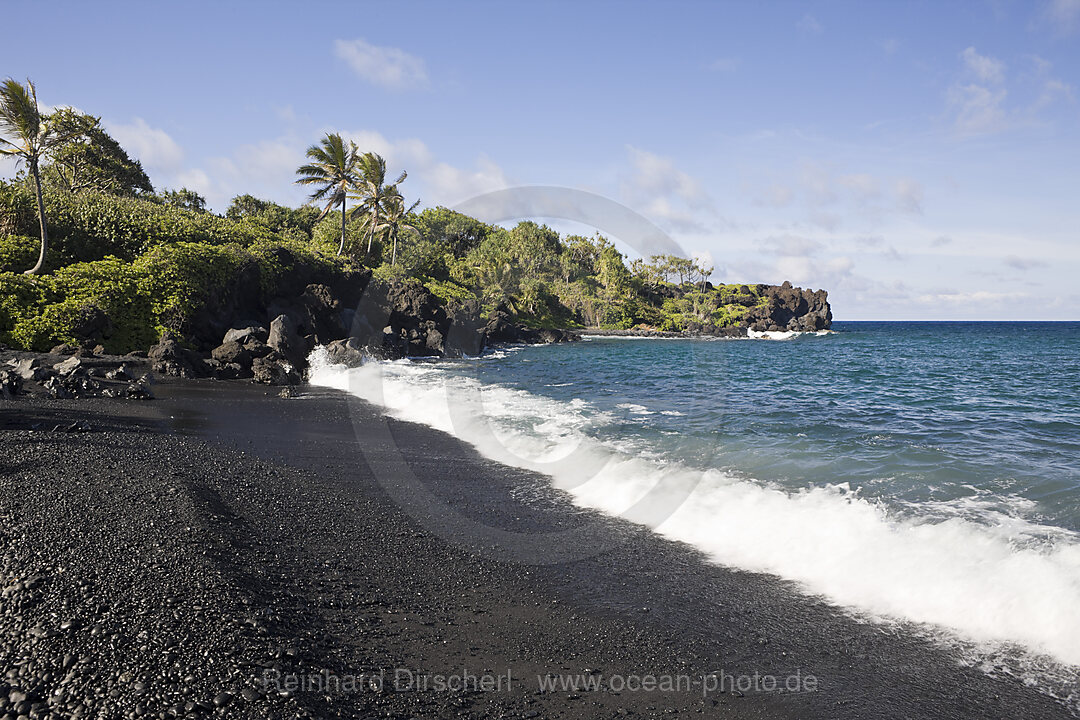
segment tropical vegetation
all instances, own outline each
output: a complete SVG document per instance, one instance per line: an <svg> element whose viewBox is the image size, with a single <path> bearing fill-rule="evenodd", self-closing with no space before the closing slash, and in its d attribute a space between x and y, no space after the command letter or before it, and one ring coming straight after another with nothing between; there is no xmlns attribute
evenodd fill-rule
<svg viewBox="0 0 1080 720"><path fill-rule="evenodd" d="M450 309L469 303L486 316L499 311L524 326L710 331L739 324L748 311L765 300L757 286L711 284L712 269L695 260L665 255L628 261L613 243L602 236L561 235L549 227L526 220L510 227L489 224L443 207L421 208L403 195L404 171L389 183L385 159L332 132L308 149L296 182L312 190L307 205L292 208L250 195L236 196L221 216L207 209L204 197L186 188L156 192L142 168L101 126L98 118L65 107L43 115L38 108L33 85L6 81L0 94L0 149L23 160L18 175L0 183L0 343L39 351L84 336L87 327L98 327L109 351L143 350L167 330L194 339L200 314L213 305L231 302L246 278L257 277L257 291L269 302L296 276L352 277L349 273L369 270L385 282L420 283Z"/></svg>

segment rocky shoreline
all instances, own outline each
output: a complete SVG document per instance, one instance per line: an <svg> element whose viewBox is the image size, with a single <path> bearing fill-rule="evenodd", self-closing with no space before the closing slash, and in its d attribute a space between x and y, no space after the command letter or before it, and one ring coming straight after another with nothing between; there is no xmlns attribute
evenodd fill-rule
<svg viewBox="0 0 1080 720"><path fill-rule="evenodd" d="M312 282L292 299L278 298L263 308L252 306L222 308L215 317L202 318L203 326L187 341L167 330L153 347L121 356L106 354L102 345L93 345L103 328L89 326L78 346L61 345L44 354L0 349L0 395L8 399L24 391L43 391L55 398L96 396L152 399L153 373L186 378L240 379L268 385L288 386L302 383L309 353L317 346L326 346L330 361L356 367L366 358L445 357L478 356L486 347L518 343L539 344L575 341L586 335L604 335L673 338L714 337L747 337L747 331L820 331L831 327L832 315L825 290L811 291L784 285L755 287L766 302L749 307L741 324L723 328L696 326L675 333L641 326L626 330L577 329L533 329L516 324L503 308L482 319L478 303L467 303L450 310L419 282L373 282L370 272L357 274L342 288Z"/></svg>

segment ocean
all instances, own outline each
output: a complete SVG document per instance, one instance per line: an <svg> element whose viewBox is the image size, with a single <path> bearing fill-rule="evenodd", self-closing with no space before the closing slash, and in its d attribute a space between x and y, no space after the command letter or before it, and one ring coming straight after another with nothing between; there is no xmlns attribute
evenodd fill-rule
<svg viewBox="0 0 1080 720"><path fill-rule="evenodd" d="M1018 322L836 322L831 334L784 335L779 339L665 339L589 337L579 343L501 348L467 360L373 362L352 370L328 365L319 350L313 357L312 383L340 388L385 407L390 415L451 432L496 461L543 472L577 504L644 524L666 537L693 544L717 564L775 575L865 621L888 624L955 648L958 660L1034 682L1077 707L1077 675L1080 670L1080 323Z"/></svg>

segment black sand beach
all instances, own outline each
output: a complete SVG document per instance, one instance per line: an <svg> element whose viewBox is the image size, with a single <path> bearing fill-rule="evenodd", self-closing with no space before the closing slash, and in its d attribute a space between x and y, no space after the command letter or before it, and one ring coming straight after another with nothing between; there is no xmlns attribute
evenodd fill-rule
<svg viewBox="0 0 1080 720"><path fill-rule="evenodd" d="M709 565L691 548L658 538L642 528L577 509L540 476L494 464L445 434L421 426L385 420L374 407L335 392L305 387L284 399L273 389L240 383L163 381L154 401L16 399L0 404L0 717L198 717L580 718L698 716L744 718L1069 718L1068 708L1011 677L991 678L929 642L893 628L856 621L773 578ZM548 538L514 550L522 535L471 535L463 517L527 536L587 527L561 544ZM540 683L561 677L593 677L602 689L540 691ZM386 476L400 455L429 497ZM454 521L430 513L438 497L459 513ZM418 501L405 510L395 498L412 492ZM89 431L62 432L80 421ZM438 676L457 687L441 691Z"/></svg>

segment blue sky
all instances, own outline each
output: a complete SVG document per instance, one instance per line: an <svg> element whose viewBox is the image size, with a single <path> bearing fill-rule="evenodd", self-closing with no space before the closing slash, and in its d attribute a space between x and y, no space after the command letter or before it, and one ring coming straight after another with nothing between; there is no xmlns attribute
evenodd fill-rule
<svg viewBox="0 0 1080 720"><path fill-rule="evenodd" d="M1028 2L615 3L183 3L5 3L6 26L35 25L42 33L10 33L0 47L0 75L34 79L43 104L69 104L96 115L147 169L156 187L193 187L222 212L233 195L247 192L291 205L305 198L291 180L305 148L330 129L343 132L411 174L404 187L426 205L451 205L508 186L540 184L586 189L627 205L666 229L688 252L711 258L717 281L791 282L828 289L839 319L1080 319L1080 0L1035 0Z"/></svg>

